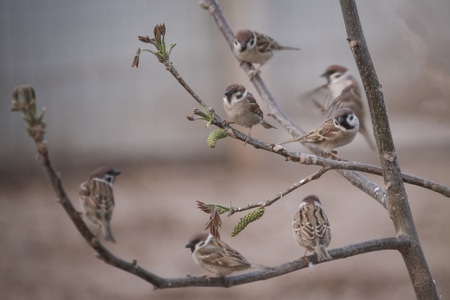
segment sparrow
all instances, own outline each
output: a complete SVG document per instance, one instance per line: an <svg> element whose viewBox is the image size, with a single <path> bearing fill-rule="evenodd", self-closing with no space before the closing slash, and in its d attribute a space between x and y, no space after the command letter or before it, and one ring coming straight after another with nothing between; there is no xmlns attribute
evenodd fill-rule
<svg viewBox="0 0 450 300"><path fill-rule="evenodd" d="M375 145L370 133L367 129L365 123L365 114L361 91L359 84L346 67L338 65L330 65L322 75L320 76L326 78L327 83L302 96L306 101L312 101L317 108L321 111L323 117L326 118L330 117L340 108L346 107L352 109L357 116L360 122L359 132L363 135L371 148L375 151Z"/></svg>
<svg viewBox="0 0 450 300"><path fill-rule="evenodd" d="M193 236L185 246L186 248L190 248L193 260L195 261L198 266L224 279L225 281L225 276L237 271L245 270L253 267L241 254L222 241L216 238L211 234L205 233L201 233Z"/></svg>
<svg viewBox="0 0 450 300"><path fill-rule="evenodd" d="M317 128L302 136L295 137L280 144L284 144L297 141L303 143L313 144L321 148L324 154L331 154L334 149L348 144L354 140L359 128L359 120L355 113L349 108L342 108L337 110L333 116L320 123Z"/></svg>
<svg viewBox="0 0 450 300"><path fill-rule="evenodd" d="M232 121L234 123L249 128L249 130L246 141L249 139L252 127L257 124L261 124L265 129L276 128L263 119L263 113L252 94L243 86L238 84L232 84L227 87L224 94L223 103L224 109L227 115Z"/></svg>
<svg viewBox="0 0 450 300"><path fill-rule="evenodd" d="M300 204L299 209L294 216L293 223L293 230L294 236L298 244L306 249L305 253L303 257L306 261L306 255L308 251L312 251L316 252L318 262L333 259L326 249L330 245L331 237L330 224L318 197L314 195L310 195L305 197Z"/></svg>
<svg viewBox="0 0 450 300"><path fill-rule="evenodd" d="M94 224L99 226L99 230L102 230L105 240L115 243L115 240L112 233L110 223L114 207L113 184L116 178L121 172L108 167L99 167L90 174L89 180L81 184L79 192L80 201L83 214L86 218Z"/></svg>
<svg viewBox="0 0 450 300"><path fill-rule="evenodd" d="M251 63L259 64L258 68L252 71L253 75L259 72L259 70L267 61L273 57L275 51L282 50L300 50L299 48L283 46L279 44L272 38L266 35L253 31L246 29L240 30L236 33L233 46L233 50L235 54L241 61L241 63L245 61Z"/></svg>

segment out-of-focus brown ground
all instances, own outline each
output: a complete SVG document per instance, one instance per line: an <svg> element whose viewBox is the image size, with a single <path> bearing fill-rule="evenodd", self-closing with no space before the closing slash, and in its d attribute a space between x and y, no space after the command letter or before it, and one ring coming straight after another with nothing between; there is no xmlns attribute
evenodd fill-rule
<svg viewBox="0 0 450 300"><path fill-rule="evenodd" d="M2 299L195 299L229 299L233 297L246 299L414 299L414 293L401 256L395 251L377 252L326 263L270 280L231 288L190 288L153 291L152 286L138 278L107 265L96 258L58 203L46 177L41 173L15 173L3 174L0 186L0 293ZM136 259L140 266L161 276L174 277L206 274L194 264L184 245L192 234L201 230L208 217L196 208L195 200L225 204L242 205L264 200L317 169L288 162L274 155L255 150L250 146L242 146L240 142L228 139L219 141L218 147L231 143L235 154L221 162L206 162L202 164L166 163L115 166L123 172L115 184L116 204L112 225L118 244L105 244L116 255L129 261ZM291 219L302 197L313 192L320 196L332 225L332 248L375 238L392 236L394 232L390 219L381 205L350 185L336 173L330 172L319 181L311 183L287 196L267 210L265 216L233 239L228 235L241 216L223 217L222 238L253 262L268 265L274 265L299 258L303 253L292 237ZM450 236L449 199L425 189L407 185L410 203L424 252L440 293L446 298L450 296ZM415 138L398 135L398 151L403 172L412 173L450 185L448 133L441 133L430 139L429 143L409 144ZM77 188L90 170L86 168L61 170L61 177L74 205L78 208ZM353 147L344 148L339 152L345 157L377 164L377 158L359 138ZM257 156L259 164L229 163L247 155ZM395 128L410 128L409 123L398 123Z"/></svg>

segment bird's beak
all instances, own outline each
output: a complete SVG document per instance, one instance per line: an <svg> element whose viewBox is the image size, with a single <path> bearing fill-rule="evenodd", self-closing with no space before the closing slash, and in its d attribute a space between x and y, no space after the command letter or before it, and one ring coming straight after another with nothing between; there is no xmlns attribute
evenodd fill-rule
<svg viewBox="0 0 450 300"><path fill-rule="evenodd" d="M120 175L122 173L118 170L113 170L113 175L116 176Z"/></svg>
<svg viewBox="0 0 450 300"><path fill-rule="evenodd" d="M247 45L247 41L245 41L241 43L241 49L240 50L241 52L246 50Z"/></svg>
<svg viewBox="0 0 450 300"><path fill-rule="evenodd" d="M190 242L186 244L185 247L186 248L190 248L191 250L191 252L193 252L195 248L195 245L191 242Z"/></svg>

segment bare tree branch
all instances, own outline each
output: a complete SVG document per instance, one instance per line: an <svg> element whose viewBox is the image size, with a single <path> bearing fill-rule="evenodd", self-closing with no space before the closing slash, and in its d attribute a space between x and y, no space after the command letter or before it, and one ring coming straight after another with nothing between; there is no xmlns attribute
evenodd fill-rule
<svg viewBox="0 0 450 300"><path fill-rule="evenodd" d="M288 188L267 200L254 204L250 204L244 207L235 207L231 206L229 213L228 211L228 217L235 213L259 207L266 207L271 205L293 191L302 186L314 180L318 179L330 169L326 167L323 167L318 171L289 186Z"/></svg>
<svg viewBox="0 0 450 300"><path fill-rule="evenodd" d="M369 104L371 116L385 183L387 187L388 210L397 234L406 234L411 238L412 246L401 252L416 294L417 299L439 299L437 291L418 238L404 185L390 128L382 91L370 55L359 18L355 0L341 0L341 6L348 37L348 41L358 67Z"/></svg>

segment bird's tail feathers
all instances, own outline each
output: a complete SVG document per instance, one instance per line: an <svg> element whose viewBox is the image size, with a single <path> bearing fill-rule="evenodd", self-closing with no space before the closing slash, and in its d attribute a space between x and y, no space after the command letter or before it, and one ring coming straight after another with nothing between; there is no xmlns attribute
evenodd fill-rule
<svg viewBox="0 0 450 300"><path fill-rule="evenodd" d="M113 243L117 243L116 242L113 236L110 225L109 223L105 223L102 227L103 234L106 241L109 241Z"/></svg>
<svg viewBox="0 0 450 300"><path fill-rule="evenodd" d="M322 246L318 246L320 247L317 247L316 252L318 257L318 261L320 262L322 261L331 260L332 258L332 257L328 252L326 248Z"/></svg>

